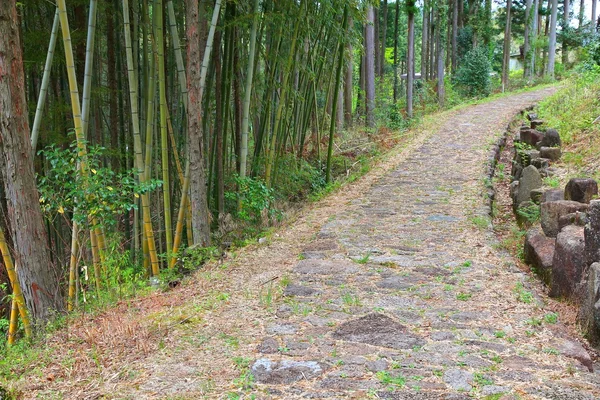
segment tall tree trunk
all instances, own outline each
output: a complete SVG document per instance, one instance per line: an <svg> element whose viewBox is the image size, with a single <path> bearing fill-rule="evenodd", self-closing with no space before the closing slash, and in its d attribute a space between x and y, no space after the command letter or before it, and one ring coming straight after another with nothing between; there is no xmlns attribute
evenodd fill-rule
<svg viewBox="0 0 600 400"><path fill-rule="evenodd" d="M106 10L105 18L106 22L107 46L107 76L109 96L109 121L110 143L110 149L116 153L112 158L112 169L116 171L120 171L120 158L117 153L118 147L118 122L117 99L117 85L116 70L114 14L113 0L106 0L105 10Z"/></svg>
<svg viewBox="0 0 600 400"><path fill-rule="evenodd" d="M27 306L35 322L42 323L48 320L55 311L62 311L64 306L60 289L52 266L45 227L39 203L39 196L36 188L26 102L23 65L18 15L16 9L16 0L0 2L0 67L0 86L0 121L1 169L6 198L11 235L15 250L15 262L18 266L18 277Z"/></svg>
<svg viewBox="0 0 600 400"><path fill-rule="evenodd" d="M585 0L580 0L580 6L578 16L578 30L581 30L583 26L584 21L585 9ZM592 0L593 3L594 0Z"/></svg>
<svg viewBox="0 0 600 400"><path fill-rule="evenodd" d="M428 36L429 30L429 0L424 0L423 13L422 39L421 46L421 79L424 80L427 78L427 68L428 56L429 40Z"/></svg>
<svg viewBox="0 0 600 400"><path fill-rule="evenodd" d="M187 44L188 114L188 133L190 172L190 199L192 210L192 222L194 241L194 245L206 246L210 245L210 231L207 198L207 192L205 168L205 157L202 130L202 100L214 34L220 10L221 0L216 1L202 64L200 64L200 51L199 9L197 0L186 0Z"/></svg>
<svg viewBox="0 0 600 400"><path fill-rule="evenodd" d="M396 1L395 11L394 32L394 46L393 55L394 59L393 61L394 63L393 67L394 71L393 96L394 104L397 104L398 94L398 38L400 3L399 1ZM424 68L421 66L421 70Z"/></svg>
<svg viewBox="0 0 600 400"><path fill-rule="evenodd" d="M554 77L555 69L556 43L556 39L558 8L558 0L551 0L552 8L550 22L549 42L548 51L548 56L547 73L550 77Z"/></svg>
<svg viewBox="0 0 600 400"><path fill-rule="evenodd" d="M378 72L380 77L383 77L385 68L386 52L387 42L388 8L388 0L384 0L382 6L383 17L382 20L382 25L380 29L382 33L381 48L380 55L379 70Z"/></svg>
<svg viewBox="0 0 600 400"><path fill-rule="evenodd" d="M508 87L509 74L510 58L511 36L511 14L512 0L507 0L506 11L506 19L504 37L503 59L502 72L502 92L506 91Z"/></svg>
<svg viewBox="0 0 600 400"><path fill-rule="evenodd" d="M533 15L532 4L532 0L526 0L525 18L524 33L524 49L523 53L524 57L523 68L523 74L524 78L530 78L531 64L531 44L532 40L531 36L535 34L534 33L532 27L532 19Z"/></svg>
<svg viewBox="0 0 600 400"><path fill-rule="evenodd" d="M532 27L530 34L531 57L530 70L530 80L532 79L534 74L536 73L535 68L537 54L537 50L536 45L538 35L539 27L539 5L541 0L533 0L533 4Z"/></svg>
<svg viewBox="0 0 600 400"><path fill-rule="evenodd" d="M347 58L346 71L344 81L344 109L345 123L347 128L352 126L353 114L352 116L353 96L353 65L354 67L352 42L348 40L347 47ZM353 32L354 30L353 22L350 16L348 22L350 32Z"/></svg>
<svg viewBox="0 0 600 400"><path fill-rule="evenodd" d="M457 65L457 46L458 24L458 15L459 9L458 4L460 0L453 0L452 26L452 31L451 35L452 35L451 41L452 45L452 52L451 56L452 64L452 74L456 73Z"/></svg>
<svg viewBox="0 0 600 400"><path fill-rule="evenodd" d="M561 54L563 69L567 70L568 62L568 33L570 21L570 0L564 0L563 7L564 5L564 11L563 15L562 28L563 34Z"/></svg>
<svg viewBox="0 0 600 400"><path fill-rule="evenodd" d="M366 119L366 125L369 127L375 127L375 121L374 111L375 107L375 42L374 23L375 19L373 6L367 6L367 21L365 31L365 76L366 108L367 112Z"/></svg>
<svg viewBox="0 0 600 400"><path fill-rule="evenodd" d="M408 118L412 118L413 114L413 99L414 77L414 68L415 64L414 55L414 16L415 0L408 0L406 4L408 19L408 27L407 40L408 44L407 53L407 101L406 110Z"/></svg>
<svg viewBox="0 0 600 400"><path fill-rule="evenodd" d="M381 57L380 59L381 42L380 33L381 35L380 28L381 25L380 20L379 7L373 9L374 15L374 20L373 24L374 28L374 61L375 75L378 76L379 74Z"/></svg>
<svg viewBox="0 0 600 400"><path fill-rule="evenodd" d="M596 32L597 30L597 0L592 0L592 9L591 22L592 32Z"/></svg>
<svg viewBox="0 0 600 400"><path fill-rule="evenodd" d="M442 32L444 32L443 10L445 5L445 0L442 0L437 3L436 16L437 22L436 43L437 65L437 74L436 72L437 82L438 102L440 107L444 107L445 97L445 93L444 80L445 76L444 63L444 46L442 42Z"/></svg>

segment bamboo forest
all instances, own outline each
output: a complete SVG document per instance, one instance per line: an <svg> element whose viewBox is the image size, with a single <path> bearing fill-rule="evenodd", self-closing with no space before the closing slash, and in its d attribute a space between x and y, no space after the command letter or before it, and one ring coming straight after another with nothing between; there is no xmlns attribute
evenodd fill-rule
<svg viewBox="0 0 600 400"><path fill-rule="evenodd" d="M184 0L1 0L0 5L0 201L0 329L1 337L0 398L31 398L22 383L8 384L31 366L45 346L60 346L77 325L91 336L107 315L116 315L164 294L184 303L197 296L213 296L216 303L231 304L233 293L212 286L208 270L230 280L238 276L228 266L246 252L262 251L259 271L267 276L274 264L311 261L311 253L303 252L292 261L275 261L278 249L269 247L296 221L311 224L306 211L337 197L341 188L360 182L393 152L424 142L415 135L471 105L506 98L505 108L519 103L511 97L545 88L577 87L573 96L592 90L597 98L600 43L596 0ZM245 356L232 357L237 374L248 381L227 395L206 398L297 398L289 392L255 397L256 382L270 382L260 374L290 366L283 361L268 366L259 360L251 367ZM292 287L285 272L253 286L268 315L272 302ZM152 396L68 391L56 397L42 390L43 384L33 389L39 398L181 398L156 389ZM354 266L371 265L382 253L375 244L354 258L349 242L342 242ZM398 389L405 386L384 370L373 370L379 386ZM476 380L465 391L482 399L484 385ZM417 239L407 238L395 255L419 247ZM57 375L37 366L47 383L59 387ZM316 373L309 364L297 364L306 382ZM295 349L289 344L276 344L273 351L284 356ZM194 279L202 279L201 289L186 301L186 289L199 285ZM488 143L483 129L468 143ZM232 290L251 299L252 287ZM341 301L349 307L362 304L343 295ZM371 231L395 235L381 224ZM381 268L395 268L393 259L381 262ZM538 112L549 125L554 113ZM454 127L485 122L477 117ZM385 190L377 198L385 205L390 192ZM407 224L424 219L416 214L406 218ZM588 111L599 116L597 99ZM331 238L321 230L312 239ZM565 122L573 108L563 108ZM420 168L423 157L409 164ZM128 332L133 337L139 329L132 326ZM177 325L191 321L187 315ZM334 220L332 213L321 222Z"/></svg>

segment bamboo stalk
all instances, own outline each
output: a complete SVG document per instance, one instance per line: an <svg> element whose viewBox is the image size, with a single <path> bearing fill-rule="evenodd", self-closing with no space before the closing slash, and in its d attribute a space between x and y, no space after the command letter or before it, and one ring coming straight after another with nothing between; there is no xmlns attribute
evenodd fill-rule
<svg viewBox="0 0 600 400"><path fill-rule="evenodd" d="M179 84L185 111L187 112L188 93L187 86L187 82L184 63L181 48L176 21L173 4L172 0L168 0L167 4L169 21L171 33L171 38L173 42L173 48L175 53Z"/></svg>
<svg viewBox="0 0 600 400"><path fill-rule="evenodd" d="M71 242L71 249L69 269L68 298L67 296L67 310L71 312L74 308L76 289L76 275L77 263L78 241L78 224L73 220Z"/></svg>
<svg viewBox="0 0 600 400"><path fill-rule="evenodd" d="M137 82L134 69L129 16L129 4L128 0L123 0L123 11L128 77L130 88L129 92L130 96L131 115L133 130L135 161L138 177L141 183L146 182L141 140L139 121L137 86ZM146 236L151 265L152 275L158 275L160 271L158 256L156 250L155 242L150 212L150 202L148 192L141 195L142 201L142 213L144 224L144 229Z"/></svg>
<svg viewBox="0 0 600 400"><path fill-rule="evenodd" d="M18 307L17 302L13 296L11 303L11 307L9 327L8 331L7 342L9 346L14 344L16 336L18 325Z"/></svg>
<svg viewBox="0 0 600 400"><path fill-rule="evenodd" d="M42 116L48 89L50 79L50 73L58 34L59 20L59 12L57 7L55 14L54 20L49 43L48 49L41 86L37 104L36 111L32 128L31 137L32 150L34 154L36 149L39 136L39 129L41 124Z"/></svg>

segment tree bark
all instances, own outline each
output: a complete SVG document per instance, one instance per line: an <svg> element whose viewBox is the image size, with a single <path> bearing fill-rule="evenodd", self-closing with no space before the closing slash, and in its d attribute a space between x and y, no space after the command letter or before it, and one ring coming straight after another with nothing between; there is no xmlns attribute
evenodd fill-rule
<svg viewBox="0 0 600 400"><path fill-rule="evenodd" d="M2 177L7 200L8 216L12 239L15 249L15 262L18 267L17 273L28 308L35 322L42 323L48 320L55 311L62 311L64 307L62 296L52 267L46 232L39 202L39 195L36 188L27 112L19 24L15 0L0 2L0 146L2 150L1 163Z"/></svg>
<svg viewBox="0 0 600 400"><path fill-rule="evenodd" d="M524 49L523 76L526 78L530 78L531 64L531 37L534 33L532 27L532 0L526 0L525 18L524 33Z"/></svg>
<svg viewBox="0 0 600 400"><path fill-rule="evenodd" d="M399 17L400 7L399 9L400 2L396 0L395 10L394 33L394 47L393 51L394 63L393 67L394 71L393 90L393 96L394 104L396 104L398 97L398 37L399 21ZM421 65L421 70L423 67Z"/></svg>
<svg viewBox="0 0 600 400"><path fill-rule="evenodd" d="M346 127L352 127L352 117L353 89L353 52L352 45L351 41L348 41L347 48L347 58L348 56L344 81L344 114ZM348 22L350 31L354 31L352 19L350 16Z"/></svg>
<svg viewBox="0 0 600 400"><path fill-rule="evenodd" d="M422 32L421 55L421 79L425 80L427 77L427 67L428 55L429 41L428 37L429 29L429 4L428 0L425 0L423 8L423 21Z"/></svg>
<svg viewBox="0 0 600 400"><path fill-rule="evenodd" d="M452 26L452 34L451 32L452 37L451 41L452 45L452 52L451 56L452 64L452 73L455 74L457 67L457 46L458 24L458 6L459 0L453 0Z"/></svg>
<svg viewBox="0 0 600 400"><path fill-rule="evenodd" d="M563 67L566 71L568 63L568 42L567 33L569 29L570 17L570 4L569 0L564 0L563 27L562 25L563 35L561 54L562 61Z"/></svg>
<svg viewBox="0 0 600 400"><path fill-rule="evenodd" d="M548 51L548 55L547 74L552 77L554 77L555 69L556 43L557 18L558 4L558 0L551 0L552 8L550 22L549 42Z"/></svg>
<svg viewBox="0 0 600 400"><path fill-rule="evenodd" d="M414 77L414 14L415 0L408 0L406 5L408 17L408 30L407 37L408 41L407 56L407 107L406 109L408 118L412 118L413 114L413 99Z"/></svg>
<svg viewBox="0 0 600 400"><path fill-rule="evenodd" d="M592 32L596 32L597 30L597 0L592 0L592 16L591 20Z"/></svg>
<svg viewBox="0 0 600 400"><path fill-rule="evenodd" d="M210 237L209 214L207 200L207 190L205 168L205 158L202 128L202 100L210 52L214 35L214 30L220 9L221 0L216 1L214 12L207 44L202 63L200 61L201 48L200 43L199 9L197 0L186 0L186 25L187 47L188 111L188 135L190 166L190 200L192 211L192 226L195 245L206 246L210 245Z"/></svg>
<svg viewBox="0 0 600 400"><path fill-rule="evenodd" d="M367 6L367 23L365 31L365 76L366 108L367 112L366 119L366 123L368 127L375 127L375 118L374 114L375 104L375 44L374 21L375 21L373 6Z"/></svg>
<svg viewBox="0 0 600 400"><path fill-rule="evenodd" d="M506 19L504 37L503 59L502 74L502 92L506 91L508 87L509 73L510 56L511 38L511 14L512 0L507 0L506 11Z"/></svg>
<svg viewBox="0 0 600 400"><path fill-rule="evenodd" d="M387 38L388 2L388 0L384 0L382 5L383 11L382 26L379 28L382 32L382 36L380 56L379 68L379 76L382 78L384 74L385 67Z"/></svg>

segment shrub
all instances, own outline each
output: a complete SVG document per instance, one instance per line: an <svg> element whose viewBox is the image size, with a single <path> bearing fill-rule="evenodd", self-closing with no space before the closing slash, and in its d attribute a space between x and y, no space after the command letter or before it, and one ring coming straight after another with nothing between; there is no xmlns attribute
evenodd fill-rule
<svg viewBox="0 0 600 400"><path fill-rule="evenodd" d="M480 96L487 97L490 93L490 77L491 67L486 48L479 46L467 52L459 65L455 78L455 83L460 92L467 96L476 97Z"/></svg>

